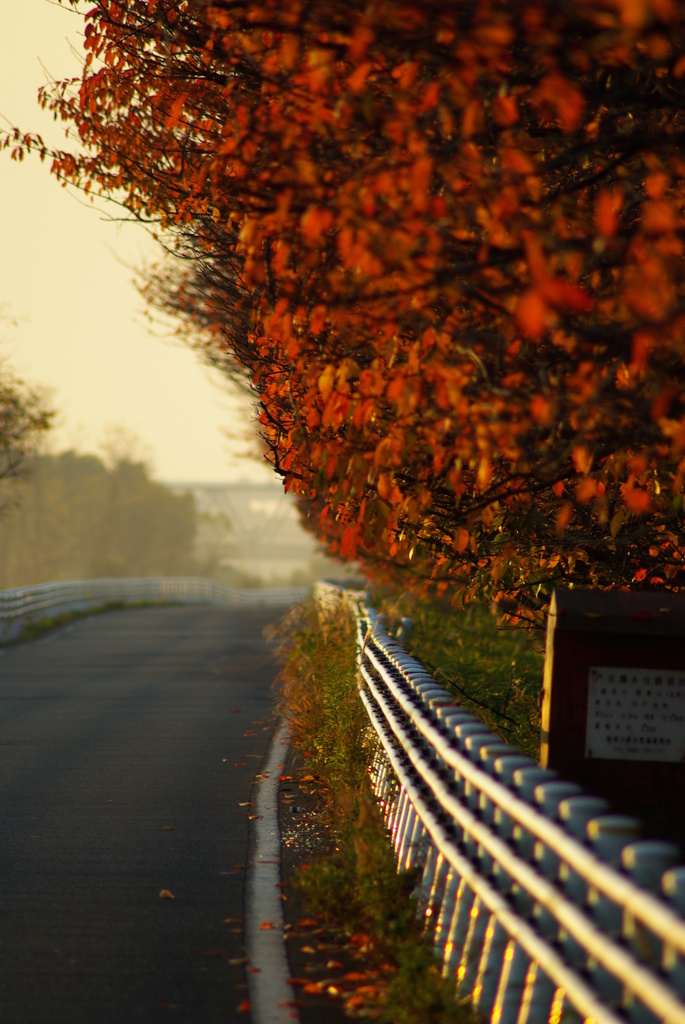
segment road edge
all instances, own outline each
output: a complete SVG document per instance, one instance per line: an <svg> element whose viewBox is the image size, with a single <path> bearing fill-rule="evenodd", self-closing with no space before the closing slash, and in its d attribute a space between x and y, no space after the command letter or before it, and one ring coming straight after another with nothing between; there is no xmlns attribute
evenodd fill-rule
<svg viewBox="0 0 685 1024"><path fill-rule="evenodd" d="M281 839L279 823L279 776L288 754L290 731L287 722L281 721L276 729L255 787L255 814L250 831L248 868L246 881L245 940L248 960L247 975L252 1024L299 1024L299 1016L293 1002L293 990L289 983L290 973L284 937L284 918L281 887Z"/></svg>

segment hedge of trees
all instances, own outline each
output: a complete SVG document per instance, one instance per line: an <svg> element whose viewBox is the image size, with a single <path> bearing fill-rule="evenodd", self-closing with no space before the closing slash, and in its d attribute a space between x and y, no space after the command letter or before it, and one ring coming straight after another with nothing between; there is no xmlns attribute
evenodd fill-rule
<svg viewBox="0 0 685 1024"><path fill-rule="evenodd" d="M85 59L81 79L47 86L39 97L71 130L79 145L49 154L39 137L9 131L3 143L18 160L28 148L47 158L58 180L121 203L123 214L151 224L177 258L148 282L148 297L176 314L209 360L251 383L260 401L262 430L273 467L302 498L311 526L342 558L359 559L369 572L471 598L495 598L535 619L555 584L678 588L683 578L682 505L685 444L685 317L683 260L685 176L685 8L674 0L491 0L446 4L440 0L318 0L210 0L199 4L174 0L62 0L85 15Z"/></svg>

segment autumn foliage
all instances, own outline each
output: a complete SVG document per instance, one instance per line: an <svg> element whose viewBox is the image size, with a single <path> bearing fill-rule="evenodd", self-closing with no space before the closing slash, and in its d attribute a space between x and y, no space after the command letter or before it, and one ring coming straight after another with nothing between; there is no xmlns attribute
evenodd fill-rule
<svg viewBox="0 0 685 1024"><path fill-rule="evenodd" d="M209 357L230 373L247 373L260 400L262 428L272 464L307 507L311 524L343 558L359 558L367 569L471 597L508 599L535 614L556 583L680 587L683 573L682 498L685 467L685 10L677 0L485 0L447 4L442 0L316 0L195 0L64 1L85 12L83 78L43 89L40 100L68 123L77 145L48 157L58 179L120 202L130 215L153 224L180 259L148 284L150 298L177 312ZM16 131L4 139L17 157L29 147L47 154L40 140Z"/></svg>

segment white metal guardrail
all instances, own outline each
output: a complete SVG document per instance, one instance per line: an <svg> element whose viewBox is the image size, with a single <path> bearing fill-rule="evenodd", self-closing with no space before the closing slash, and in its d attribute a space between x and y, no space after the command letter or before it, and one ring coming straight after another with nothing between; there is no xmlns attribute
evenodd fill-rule
<svg viewBox="0 0 685 1024"><path fill-rule="evenodd" d="M374 731L376 753L370 774L395 846L400 869L416 868L421 875L416 894L446 976L454 978L459 995L470 996L476 1010L492 1024L534 1024L584 1021L596 1024L685 1024L685 868L679 848L670 843L639 839L639 821L612 812L605 800L586 793L517 752L461 708L387 632L373 610L359 602L357 608L360 693ZM342 596L327 586L317 588L317 599L330 606Z"/></svg>
<svg viewBox="0 0 685 1024"><path fill-rule="evenodd" d="M186 577L164 577L158 578L120 579L116 578L48 583L0 592L0 642L16 639L28 623L67 612L93 610L113 602L136 603L206 603L233 606L252 606L262 604L285 606L303 599L309 589L302 587L254 590L236 588L204 578Z"/></svg>

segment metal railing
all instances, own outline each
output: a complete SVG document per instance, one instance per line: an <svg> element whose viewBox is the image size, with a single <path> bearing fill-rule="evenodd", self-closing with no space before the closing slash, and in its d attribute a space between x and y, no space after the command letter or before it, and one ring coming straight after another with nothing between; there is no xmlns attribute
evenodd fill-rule
<svg viewBox="0 0 685 1024"><path fill-rule="evenodd" d="M416 896L445 975L454 979L458 996L468 996L477 1012L493 1024L534 1024L583 1021L599 1024L685 1024L685 871L678 846L660 841L639 839L639 821L612 812L605 799L587 794L508 745L460 706L388 633L375 612L358 599L356 603L360 692L373 730L375 754L371 768L372 782L390 831L401 870L416 869L419 879ZM330 606L343 595L319 586L316 598Z"/></svg>
<svg viewBox="0 0 685 1024"><path fill-rule="evenodd" d="M94 610L113 602L134 603L206 603L233 606L253 606L261 604L284 606L303 599L309 588L300 587L254 590L237 588L203 578L187 577L163 577L159 578L101 579L47 583L0 592L0 643L16 639L28 623L69 612Z"/></svg>

